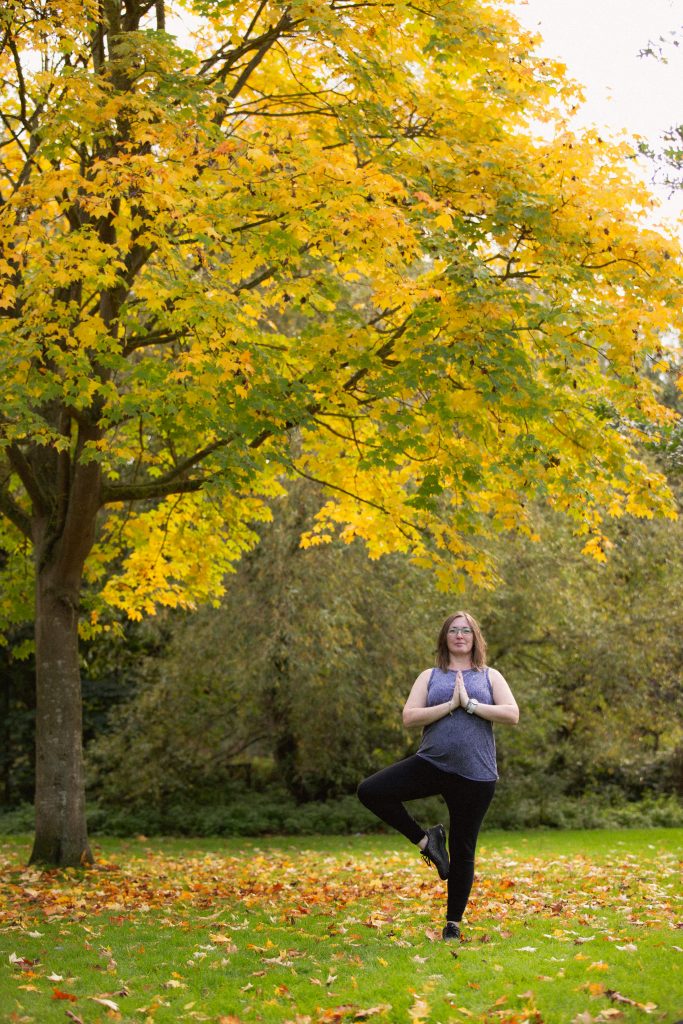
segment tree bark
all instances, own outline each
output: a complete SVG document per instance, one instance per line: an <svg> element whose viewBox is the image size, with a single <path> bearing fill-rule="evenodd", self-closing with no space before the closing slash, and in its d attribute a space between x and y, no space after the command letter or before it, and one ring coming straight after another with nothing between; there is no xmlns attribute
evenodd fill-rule
<svg viewBox="0 0 683 1024"><path fill-rule="evenodd" d="M53 565L39 572L36 587L36 748L35 839L30 861L60 866L75 866L92 863L93 859L88 842L85 809L85 786L82 747L82 711L80 671L78 647L78 590L60 577L59 566Z"/></svg>
<svg viewBox="0 0 683 1024"><path fill-rule="evenodd" d="M80 594L84 564L94 541L96 517L100 502L100 474L96 464L79 465L75 463L66 472L62 502L33 514L33 536L36 567L35 643L36 651L36 832L30 861L64 867L90 864L93 860L87 836L82 735L82 704L78 633Z"/></svg>

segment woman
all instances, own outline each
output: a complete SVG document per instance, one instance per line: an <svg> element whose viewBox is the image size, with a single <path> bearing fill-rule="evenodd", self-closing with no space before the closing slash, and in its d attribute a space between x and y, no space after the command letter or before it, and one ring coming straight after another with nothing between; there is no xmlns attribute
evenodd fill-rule
<svg viewBox="0 0 683 1024"><path fill-rule="evenodd" d="M358 788L358 797L370 810L418 846L426 862L434 865L442 879L448 879L447 921L442 933L443 940L458 940L474 876L474 857L479 830L493 796L498 776L492 722L517 724L520 710L502 673L485 665L486 645L476 620L463 610L446 618L439 635L437 647L437 667L420 672L403 709L403 725L423 728L422 741L417 753L365 779ZM449 843L450 862L443 824L424 830L408 813L402 802L438 794L446 800L450 819Z"/></svg>

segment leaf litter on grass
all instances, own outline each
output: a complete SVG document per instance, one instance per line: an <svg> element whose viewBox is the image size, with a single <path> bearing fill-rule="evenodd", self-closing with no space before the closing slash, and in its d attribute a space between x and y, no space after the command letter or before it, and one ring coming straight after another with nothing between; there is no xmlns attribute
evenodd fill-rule
<svg viewBox="0 0 683 1024"><path fill-rule="evenodd" d="M330 917L329 927L319 941L336 938L351 955L366 944L365 934L376 932L400 948L424 944L424 939L440 944L440 931L429 926L442 915L444 888L407 853L323 855L313 850L262 849L255 845L247 857L205 853L180 856L149 849L129 853L92 871L45 871L18 867L0 853L3 881L0 891L0 928L15 935L18 949L9 958L15 980L36 991L44 966L21 953L21 934L38 937L42 922L75 923L94 934L98 919L114 926L159 911L158 926L185 927L189 916L207 928L208 943L200 944L187 964L188 971L207 961L218 967L228 964L232 955L244 950L261 960L255 978L276 970L291 969L306 955L295 947L297 927L307 929L307 917ZM625 852L596 861L584 855L542 857L487 850L482 858L468 915L467 944L485 949L510 937L510 928L542 918L549 924L544 937L576 949L572 959L585 963L587 998L609 1000L607 1009L577 1015L576 1024L602 1024L623 1019L625 1007L649 1014L657 1007L602 985L597 979L610 965L584 953L597 938L606 939L621 956L637 953L637 932L646 926L676 928L681 896L673 881L677 858L671 853L656 852L645 862ZM531 991L518 996L523 1006L509 1007L505 996L482 1015L451 1001L452 1020L480 1024L544 1024ZM348 999L310 1013L282 1015L295 1024L332 1024L376 1017L392 1019L392 1004L361 1005ZM283 947L258 938L247 915L263 908L292 941ZM428 993L415 993L408 1017L417 1024L429 1018ZM86 997L114 1014L119 1013L117 998L128 993L113 991ZM336 975L319 966L321 976L308 979L333 999ZM76 997L66 987L53 985L52 999L72 1003ZM100 948L102 969L114 974L116 962L108 949ZM162 987L167 991L187 987L183 974L175 973ZM275 1000L293 1001L288 988L282 981L275 989ZM164 1003L161 994L142 1009L152 1015ZM608 927L601 915L616 910L621 923ZM538 946L514 946L533 959ZM247 917L220 920L237 907ZM426 959L417 954L413 957L417 970ZM189 1009L189 1018L201 1019L201 1012ZM553 981L553 976L538 974L538 981Z"/></svg>
<svg viewBox="0 0 683 1024"><path fill-rule="evenodd" d="M364 855L341 858L303 850L292 856L290 851L257 849L249 858L214 854L178 857L150 850L114 863L101 863L95 871L18 869L0 854L0 868L5 881L0 888L0 925L32 929L42 920L72 919L104 914L123 919L153 910L169 910L181 914L192 908L203 912L238 903L246 908L267 905L289 923L326 907L335 912L361 900L391 900L392 913L384 902L372 910L368 919L371 927L382 927L401 916L401 901L412 918L416 901L439 918L444 894L429 874L418 869L409 854L390 854L377 858ZM674 925L681 898L671 880L676 870L676 857L668 852L656 854L646 863L626 853L596 863L583 854L550 859L530 855L513 861L504 851L489 851L480 860L476 885L468 912L468 923L494 918L503 924L507 918L517 921L537 915L588 924L603 908L617 909L626 924Z"/></svg>

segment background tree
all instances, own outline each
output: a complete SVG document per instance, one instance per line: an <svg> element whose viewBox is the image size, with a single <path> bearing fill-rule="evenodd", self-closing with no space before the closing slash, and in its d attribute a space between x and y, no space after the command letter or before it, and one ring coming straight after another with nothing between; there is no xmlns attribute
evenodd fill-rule
<svg viewBox="0 0 683 1024"><path fill-rule="evenodd" d="M561 117L571 93L557 66L533 56L532 43L508 14L471 0L456 7L402 3L367 7L342 0L189 4L199 27L192 52L169 37L162 2L8 0L0 16L0 275L0 364L6 388L3 398L1 507L11 571L29 539L35 568L36 730L36 837L31 859L64 865L91 860L84 818L78 628L100 628L107 605L134 616L219 595L224 575L257 538L250 525L269 514L265 499L279 493L284 472L323 482L332 494L308 542L320 541L341 525L344 540L362 537L373 557L395 549L437 568L442 582L491 579L483 539L509 527L532 534L531 499L541 498L572 515L589 551L602 558L602 516L669 511L664 482L644 466L634 446L644 424L662 424L669 416L641 371L645 352L657 352L679 294L675 244L642 225L650 199L625 170L629 150L571 134ZM83 578L93 596L81 607Z"/></svg>
<svg viewBox="0 0 683 1024"><path fill-rule="evenodd" d="M262 760L272 765L264 781L277 779L296 800L328 799L355 791L358 779L408 747L399 716L407 684L433 656L435 624L448 605L445 595L436 595L425 571L411 567L401 555L370 562L360 542L303 549L298 545L302 528L322 502L318 489L304 481L292 486L273 522L263 527L259 546L242 560L218 608L175 614L166 622L168 641L158 653L147 657L133 697L113 715L109 730L89 748L91 791L111 807L124 805L143 812L151 803L162 811L174 802L222 803L250 764Z"/></svg>
<svg viewBox="0 0 683 1024"><path fill-rule="evenodd" d="M264 525L260 545L243 559L219 608L164 615L163 642L150 647L131 698L116 708L107 727L87 748L91 799L100 805L95 820L134 830L234 829L260 799L268 805L253 822L266 830L276 793L279 804L332 800L354 792L360 777L414 750L416 737L401 728L400 710L414 677L433 661L435 632L455 599L436 590L430 572L410 565L402 554L369 563L359 543L300 549L301 516L317 506L321 496L299 484L271 524ZM681 665L678 641L683 578L681 522L624 520L612 532L613 551L607 563L588 562L576 549L564 517L544 515L541 542L531 545L511 534L499 539L495 557L503 579L496 589L459 595L454 601L477 610L489 641L489 660L510 679L523 710L523 728L497 732L501 779L493 816L498 825L549 825L582 820L577 804L587 797L590 823L633 800L683 792L680 769L683 751Z"/></svg>

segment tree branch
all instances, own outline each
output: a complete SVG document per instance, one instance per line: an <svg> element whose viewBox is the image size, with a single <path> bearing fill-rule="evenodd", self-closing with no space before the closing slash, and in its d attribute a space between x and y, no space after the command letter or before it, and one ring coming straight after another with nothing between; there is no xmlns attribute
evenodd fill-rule
<svg viewBox="0 0 683 1024"><path fill-rule="evenodd" d="M30 518L12 497L6 487L6 485L0 488L0 512L16 526L23 535L30 539L32 535Z"/></svg>
<svg viewBox="0 0 683 1024"><path fill-rule="evenodd" d="M163 485L156 481L137 484L103 485L101 491L101 505L123 502L132 502L144 500L157 500L177 494L197 493L209 482L215 478L216 474L182 481L173 481Z"/></svg>
<svg viewBox="0 0 683 1024"><path fill-rule="evenodd" d="M168 332L163 330L143 336L137 336L131 337L121 352L125 358L138 349L149 347L158 344L168 344L183 338L184 334L181 332Z"/></svg>
<svg viewBox="0 0 683 1024"><path fill-rule="evenodd" d="M13 444L7 448L7 456L10 464L21 480L36 511L41 512L47 511L49 504L40 486L29 461L17 445Z"/></svg>
<svg viewBox="0 0 683 1024"><path fill-rule="evenodd" d="M290 463L291 467L297 475L327 489L349 496L360 503L374 508L389 516L387 509L381 504L366 498L343 487L315 477L299 468L296 464ZM394 521L398 530L410 543L415 541L409 530L419 534L426 534L426 530L407 520L402 518L401 522L405 523L407 528L403 529L395 519Z"/></svg>
<svg viewBox="0 0 683 1024"><path fill-rule="evenodd" d="M139 483L115 484L102 484L102 505L115 502L159 499L177 493L196 493L208 482L215 478L215 474L194 478L187 478L187 474L215 452L230 445L235 439L234 434L213 442L183 460L158 479ZM374 355L384 361L406 329L410 320L410 315L401 324L391 330L390 336ZM252 451L258 449L274 435L273 429L269 427L264 429L247 444ZM351 391L368 372L368 368L363 368L354 373L342 386L342 391ZM305 407L298 422L302 421L305 416L316 416L322 409L320 402L313 402ZM298 423L288 422L283 425L282 430L292 430ZM388 314L384 311L371 321L372 326Z"/></svg>

